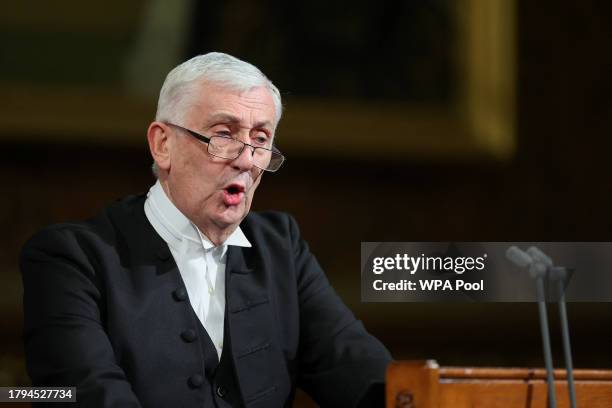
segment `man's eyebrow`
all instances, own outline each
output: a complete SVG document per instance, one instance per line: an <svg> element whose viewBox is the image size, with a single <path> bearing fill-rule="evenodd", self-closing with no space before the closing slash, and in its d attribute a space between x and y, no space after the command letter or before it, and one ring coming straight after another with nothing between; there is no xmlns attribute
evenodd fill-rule
<svg viewBox="0 0 612 408"><path fill-rule="evenodd" d="M236 124L240 123L240 119L237 117L233 115L225 113L216 113L218 114L214 114L210 117L208 119L206 124L210 126L220 122L223 123L229 123Z"/></svg>

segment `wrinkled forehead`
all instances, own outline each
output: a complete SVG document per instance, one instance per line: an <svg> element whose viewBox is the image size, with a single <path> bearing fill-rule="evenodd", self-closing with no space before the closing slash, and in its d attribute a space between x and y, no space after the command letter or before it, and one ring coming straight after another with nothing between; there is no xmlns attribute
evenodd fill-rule
<svg viewBox="0 0 612 408"><path fill-rule="evenodd" d="M246 89L240 89L222 84L203 82L192 88L184 106L184 110L188 120L192 125L209 126L214 123L225 123L243 127L264 127L273 131L277 126L276 108L272 92L265 86L257 86Z"/></svg>

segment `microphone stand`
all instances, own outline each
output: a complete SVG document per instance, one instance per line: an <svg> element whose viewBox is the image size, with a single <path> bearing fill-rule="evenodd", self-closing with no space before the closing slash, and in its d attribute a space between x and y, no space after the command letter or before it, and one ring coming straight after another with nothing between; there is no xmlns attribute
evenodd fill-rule
<svg viewBox="0 0 612 408"><path fill-rule="evenodd" d="M554 372L547 315L544 279L552 283L558 291L558 299L564 354L567 376L568 390L571 408L576 408L576 400L573 373L573 368L564 286L567 275L567 269L562 267L555 267L552 259L536 247L531 247L525 252L514 246L510 246L506 252L506 257L517 266L522 267L529 266L529 275L535 280L541 332L546 370L549 401L549 408L556 408L556 395L554 383Z"/></svg>
<svg viewBox="0 0 612 408"><path fill-rule="evenodd" d="M571 408L576 408L576 403L575 390L573 378L573 368L569 332L565 298L565 293L564 286L567 275L567 269L562 267L555 267L552 259L542 251L536 247L531 247L526 251L532 258L534 262L542 265L545 269L545 276L557 292L562 336L564 354L567 376L568 390ZM535 271L531 276L536 276ZM539 276L543 276L540 272Z"/></svg>
<svg viewBox="0 0 612 408"><path fill-rule="evenodd" d="M576 408L576 400L573 373L573 366L570 341L568 322L565 299L564 282L566 275L566 269L561 267L555 267L551 270L553 277L553 279L557 281L557 286L559 293L559 297L558 301L563 345L565 362L567 374L568 389L571 408Z"/></svg>
<svg viewBox="0 0 612 408"><path fill-rule="evenodd" d="M535 279L538 303L539 316L544 355L547 377L547 382L549 402L549 408L556 408L556 395L554 383L554 375L550 340L547 314L546 307L544 284L544 276L547 275L548 269L545 265L539 262L531 264L530 273Z"/></svg>

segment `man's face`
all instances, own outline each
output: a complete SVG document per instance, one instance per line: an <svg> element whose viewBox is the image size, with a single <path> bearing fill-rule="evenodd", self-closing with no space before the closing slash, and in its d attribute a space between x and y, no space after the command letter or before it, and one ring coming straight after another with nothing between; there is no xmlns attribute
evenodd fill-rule
<svg viewBox="0 0 612 408"><path fill-rule="evenodd" d="M173 139L170 149L170 166L165 187L176 207L210 237L207 231L220 230L233 230L248 213L254 193L260 182L262 170L254 166L251 149L246 147L238 158L231 160L214 157L207 153L208 145L190 136L184 131L170 127ZM192 97L192 102L185 115L184 123L177 124L206 136L229 136L255 146L261 146L264 141L271 141L274 135L276 115L274 101L270 91L264 87L257 87L241 93L218 85L204 83L197 87Z"/></svg>

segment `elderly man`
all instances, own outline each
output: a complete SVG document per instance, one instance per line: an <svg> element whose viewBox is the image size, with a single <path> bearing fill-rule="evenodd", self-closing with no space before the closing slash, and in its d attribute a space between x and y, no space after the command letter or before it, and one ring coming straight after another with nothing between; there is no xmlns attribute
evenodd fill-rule
<svg viewBox="0 0 612 408"><path fill-rule="evenodd" d="M128 196L85 222L54 225L34 236L25 246L21 259L24 287L24 337L28 371L35 386L77 386L77 401L84 407L207 407L220 406L276 407L291 406L296 386L305 389L320 405L334 407L383 404L378 393L390 355L382 344L370 336L336 295L290 216L280 213L248 213L263 172L278 171L285 157L273 146L275 130L281 115L281 97L276 87L253 65L225 54L211 53L190 59L169 73L160 94L156 119L148 128L147 136L157 180L146 196Z"/></svg>

